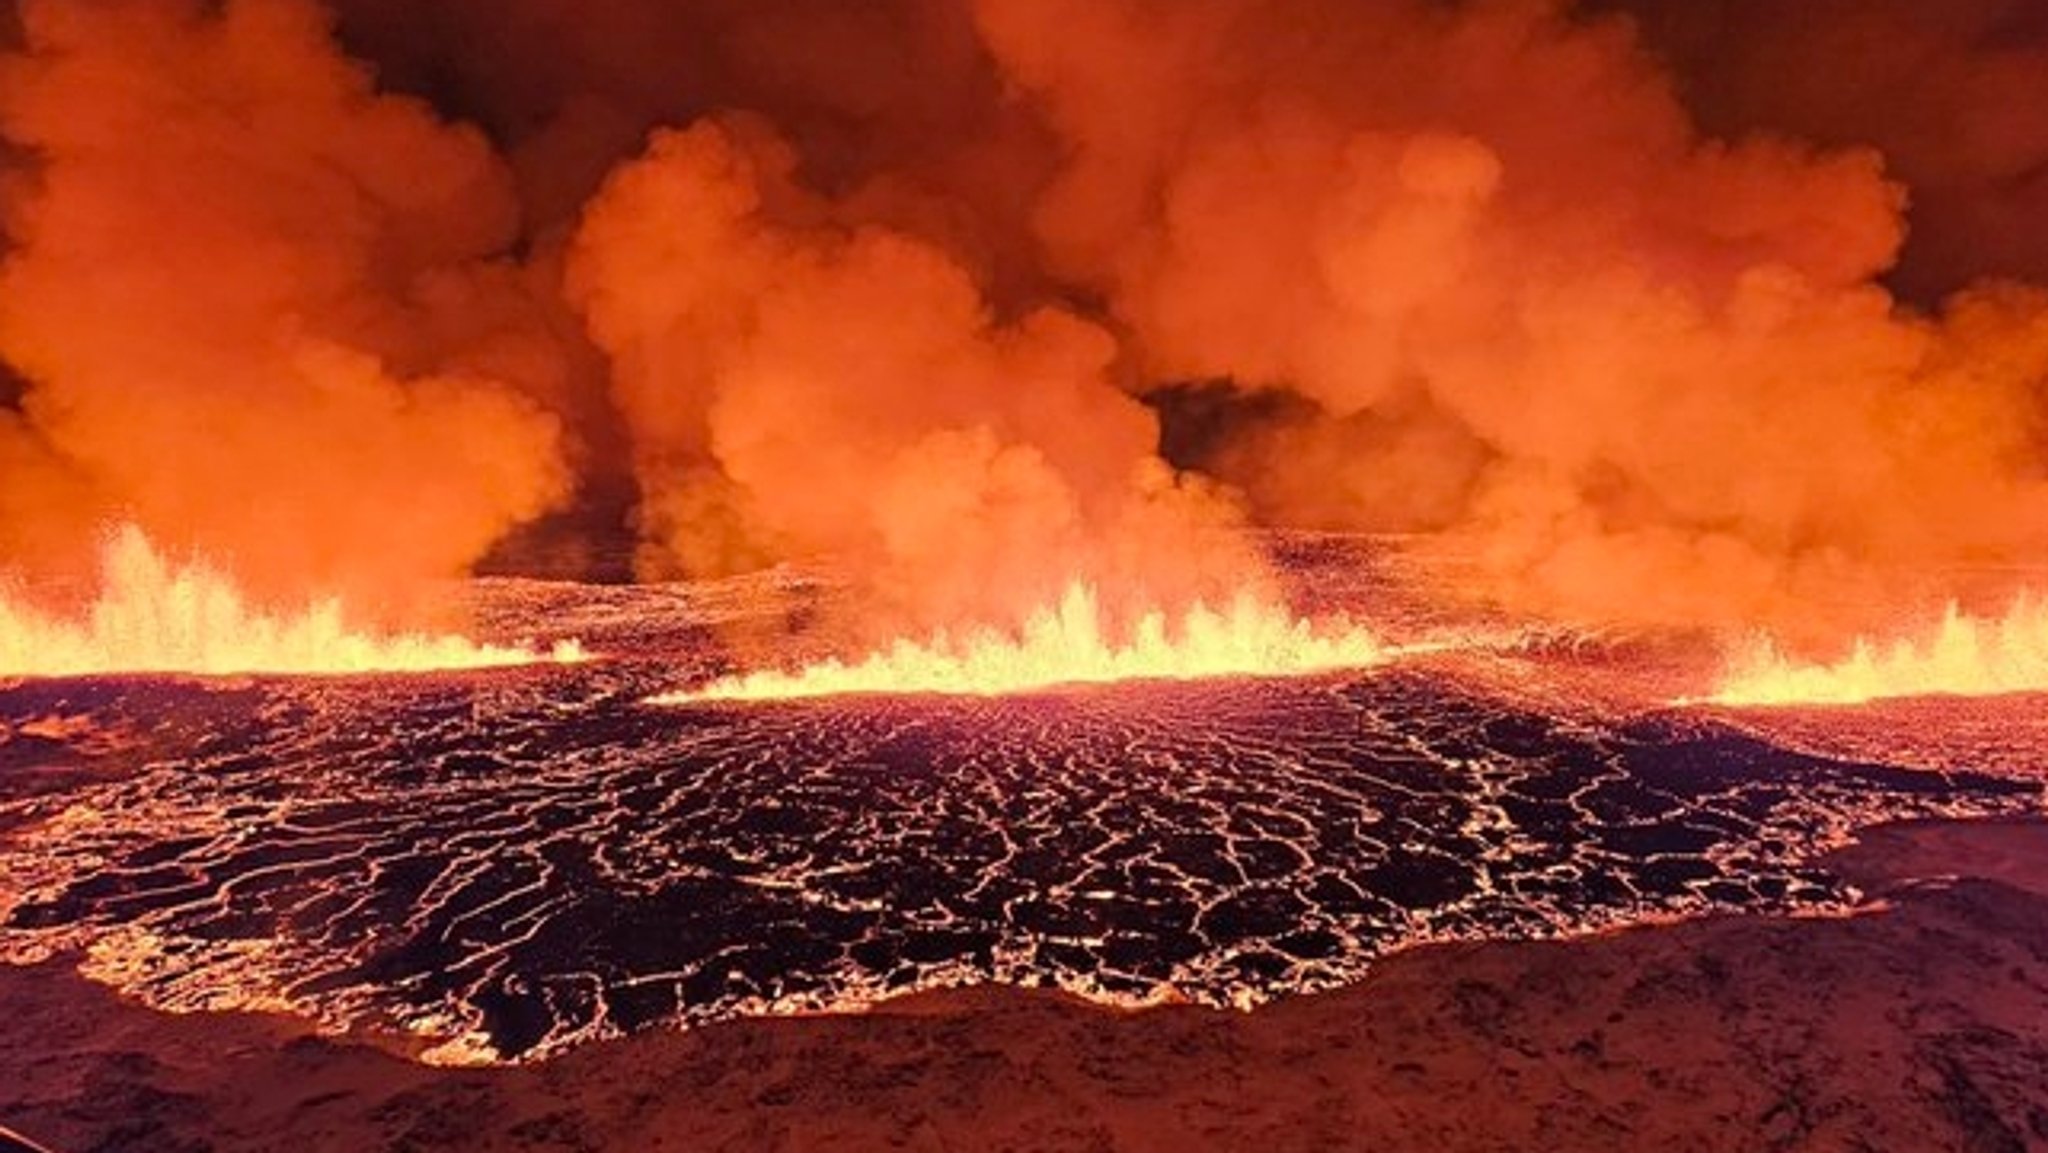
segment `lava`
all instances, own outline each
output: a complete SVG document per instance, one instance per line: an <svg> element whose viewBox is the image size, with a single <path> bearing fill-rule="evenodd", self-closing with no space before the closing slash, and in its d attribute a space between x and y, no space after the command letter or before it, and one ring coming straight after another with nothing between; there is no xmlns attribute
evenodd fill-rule
<svg viewBox="0 0 2048 1153"><path fill-rule="evenodd" d="M1881 699L1923 696L1989 696L2048 690L2048 600L2023 596L1999 618L1971 617L1951 603L1938 625L1919 636L1885 643L1859 638L1847 656L1832 663L1807 663L1790 658L1767 638L1759 637L1733 661L1711 702L1730 706L1853 705Z"/></svg>
<svg viewBox="0 0 2048 1153"><path fill-rule="evenodd" d="M249 604L233 581L202 563L173 564L139 530L129 525L110 533L102 547L102 590L81 621L65 621L0 596L0 677L58 677L121 673L173 673L227 675L256 673L328 675L468 669L584 659L580 644L565 640L546 652L527 647L481 644L456 635L376 634L351 630L337 601L318 602L290 615L272 615Z"/></svg>
<svg viewBox="0 0 2048 1153"><path fill-rule="evenodd" d="M1534 649L1519 663L1524 680L1561 692L1501 694L1450 658L1305 679L1214 681L1032 696L846 697L783 708L646 709L681 655L710 658L703 623L663 616L674 589L584 589L592 604L639 620L645 643L545 676L256 681L241 687L121 681L90 693L38 682L0 689L0 760L56 767L67 785L55 795L36 787L50 774L0 775L0 878L0 962L79 956L86 975L165 1011L290 1010L324 1029L397 1039L425 1060L539 1061L610 1037L785 1013L861 1012L890 996L971 984L1058 988L1100 1004L1246 1006L1358 982L1385 956L1430 941L1563 937L1689 914L1839 911L1854 898L1818 859L1857 830L1888 820L2039 812L2042 782L1997 772L1896 767L1897 745L1866 760L1805 753L1710 716L1609 713L1567 699L1574 652ZM480 589L491 617L544 625L570 606L518 586Z"/></svg>
<svg viewBox="0 0 2048 1153"><path fill-rule="evenodd" d="M794 672L767 670L725 678L698 689L658 696L654 703L673 704L709 701L756 701L861 694L925 694L995 696L1071 684L1095 684L1131 680L1189 680L1236 676L1287 676L1372 666L1388 660L1394 651L1367 630L1342 623L1323 629L1253 596L1241 595L1222 611L1197 605L1172 622L1161 610L1144 614L1126 640L1116 638L1090 585L1071 583L1058 605L1035 613L1016 636L985 628L956 637L941 633L924 642L901 640L850 665L833 657Z"/></svg>

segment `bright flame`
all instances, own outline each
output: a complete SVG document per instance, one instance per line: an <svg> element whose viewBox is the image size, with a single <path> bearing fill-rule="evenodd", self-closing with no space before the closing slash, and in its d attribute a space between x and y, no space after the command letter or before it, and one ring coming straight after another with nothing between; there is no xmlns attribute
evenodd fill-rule
<svg viewBox="0 0 2048 1153"><path fill-rule="evenodd" d="M1983 696L2048 690L2048 602L2022 597L2002 618L1986 619L1967 616L1951 603L1938 629L1917 640L1900 640L1884 648L1860 638L1847 658L1832 664L1808 664L1787 659L1768 639L1759 640L1733 664L1712 702L1738 706L1860 703L1878 699L1930 695Z"/></svg>
<svg viewBox="0 0 2048 1153"><path fill-rule="evenodd" d="M111 533L102 549L102 588L85 621L71 622L54 619L0 596L0 677L53 677L139 672L227 675L257 673L292 674L350 674L464 669L584 659L575 641L560 642L547 654L520 647L481 645L457 636L362 634L347 628L338 602L327 601L290 616L272 616L252 608L229 578L198 563L174 566L158 553L140 530L130 526Z"/></svg>
<svg viewBox="0 0 2048 1153"><path fill-rule="evenodd" d="M1389 658L1389 650L1368 632L1347 626L1325 633L1269 604L1242 595L1223 613L1197 605L1172 626L1163 612L1145 614L1123 644L1110 639L1095 592L1085 584L1072 584L1057 607L1034 613L1018 636L980 629L956 643L943 633L924 643L903 640L850 666L834 658L796 672L765 671L721 680L698 690L661 695L653 703L674 704L708 701L753 701L868 693L976 695L992 696L1062 685L1146 679L1183 680L1231 676L1284 676L1375 665Z"/></svg>

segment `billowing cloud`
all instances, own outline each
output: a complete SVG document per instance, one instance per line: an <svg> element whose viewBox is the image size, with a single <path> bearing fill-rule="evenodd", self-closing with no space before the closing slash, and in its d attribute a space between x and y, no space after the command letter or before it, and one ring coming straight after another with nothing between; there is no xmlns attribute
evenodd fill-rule
<svg viewBox="0 0 2048 1153"><path fill-rule="evenodd" d="M1072 160L1040 204L1036 225L1054 269L1104 294L1148 378L1218 379L1296 394L1313 407L1287 421L1255 423L1213 457L1270 520L1435 530L1494 576L1491 592L1546 609L1691 621L1806 611L1819 591L1883 564L2038 554L2046 525L2039 434L2042 310L2037 293L1992 287L1955 300L1939 318L1910 313L1876 282L1899 252L1906 196L1873 149L1821 150L1776 137L1726 142L1701 136L1627 23L1576 18L1552 2L1353 5L1322 0L979 1L977 9L997 58L1067 140Z"/></svg>
<svg viewBox="0 0 2048 1153"><path fill-rule="evenodd" d="M722 122L657 135L647 155L618 171L589 208L571 260L569 285L612 359L619 406L633 430L656 562L684 572L718 571L813 554L854 559L883 599L922 624L1024 617L1078 578L1098 583L1110 602L1184 604L1193 596L1222 594L1254 574L1226 535L1230 505L1158 461L1155 416L1114 383L1115 342L1106 330L1050 307L1006 321L993 316L969 274L941 248L886 227L845 222L845 207L810 196L792 182L793 154L756 123Z"/></svg>
<svg viewBox="0 0 2048 1153"><path fill-rule="evenodd" d="M460 571L510 525L545 510L567 485L555 418L521 389L545 386L549 354L521 355L517 333L497 342L461 330L479 313L514 307L513 273L488 259L510 241L518 216L508 173L478 132L445 124L421 103L378 95L367 71L332 47L323 11L299 0L242 0L222 6L137 0L90 5L33 0L22 8L28 48L0 71L0 128L34 158L7 205L13 249L0 272L0 351L27 381L21 417L0 428L10 523L42 540L59 526L89 534L106 515L132 520L173 547L206 551L266 594L345 589L369 606L412 578Z"/></svg>
<svg viewBox="0 0 2048 1153"><path fill-rule="evenodd" d="M2048 9L2029 0L1956 0L1938 5L1908 0L1817 0L1792 6L1763 0L1620 0L1612 5L1638 17L1648 47L1675 69L1677 84L1703 125L1720 134L1771 131L1832 144L1874 147L1884 152L1889 170L1912 189L1911 234L1899 268L1887 279L1916 299L1931 300L1988 276L2048 280L2048 234L2038 223L2048 212L2048 102Z"/></svg>
<svg viewBox="0 0 2048 1153"><path fill-rule="evenodd" d="M31 0L0 87L9 245L0 273L0 354L22 382L0 409L0 548L14 565L65 565L97 522L123 516L276 592L337 591L375 602L418 576L460 571L523 523L599 489L627 493L643 573L704 574L831 554L862 577L888 627L1013 617L1082 578L1115 606L1180 601L1263 579L1231 529L1241 523L1405 531L1462 562L1480 594L1544 612L1689 623L1793 621L1824 628L1855 587L2044 555L2048 324L2028 207L2043 155L2030 109L2039 29L2009 0L1970 0L1928 32L1902 3L1824 4L1829 20L1795 21L1762 2L1570 4L1557 0L1063 0L331 1Z"/></svg>

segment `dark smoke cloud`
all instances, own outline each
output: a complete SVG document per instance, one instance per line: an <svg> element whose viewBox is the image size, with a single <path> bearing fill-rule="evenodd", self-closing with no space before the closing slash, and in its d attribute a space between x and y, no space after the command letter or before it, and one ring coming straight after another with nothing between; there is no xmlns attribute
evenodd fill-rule
<svg viewBox="0 0 2048 1153"><path fill-rule="evenodd" d="M1929 302L1988 275L2048 280L2048 133L2048 7L2031 0L1809 0L1791 4L1768 0L1618 0L1613 6L1637 15L1649 46L1672 65L1689 106L1709 132L1733 135L1766 129L1834 145L1873 145L1885 155L1889 171L1912 189L1912 233L1892 282L1918 301Z"/></svg>
<svg viewBox="0 0 2048 1153"><path fill-rule="evenodd" d="M1597 12L1550 0L440 0L42 0L21 7L27 47L0 76L9 244L0 282L0 353L25 383L0 405L0 559L63 568L100 519L123 515L179 545L205 548L272 592L338 588L378 600L413 578L541 554L587 566L591 532L629 525L643 575L717 572L828 552L849 559L903 624L1011 617L1072 577L1095 579L1117 600L1175 602L1260 578L1227 533L1240 522L1413 532L1478 564L1484 594L1550 612L1696 622L1802 619L1898 567L2038 559L2048 547L2042 448L2048 305L2038 291L1981 277L2048 278L2040 21L2021 0L1915 3L1616 0Z"/></svg>
<svg viewBox="0 0 2048 1153"><path fill-rule="evenodd" d="M815 192L854 203L865 216L940 239L979 275L1014 293L1036 290L1035 261L1019 223L1053 163L1050 140L1026 110L1003 99L1000 77L979 41L969 8L955 0L694 0L684 3L638 0L336 0L343 42L376 61L389 84L430 97L452 114L480 124L501 142L520 180L531 228L537 235L574 220L611 168L641 149L648 132L727 112L748 112L769 122L794 151L801 181Z"/></svg>

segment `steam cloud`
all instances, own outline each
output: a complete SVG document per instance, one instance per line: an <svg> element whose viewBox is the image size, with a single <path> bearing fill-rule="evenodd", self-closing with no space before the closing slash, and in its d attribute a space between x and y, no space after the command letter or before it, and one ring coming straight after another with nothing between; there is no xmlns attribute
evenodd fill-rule
<svg viewBox="0 0 2048 1153"><path fill-rule="evenodd" d="M1413 532L1474 566L1482 593L1551 613L1691 623L1820 621L1848 586L1914 570L2048 555L2048 293L2008 278L2048 273L2032 220L2048 128L2010 112L2044 49L2011 2L1975 0L1942 35L1912 39L1908 0L1825 6L1838 18L1792 27L1759 0L1692 6L1634 0L1643 22L1548 0L776 0L454 0L428 5L390 0L26 0L20 49L0 75L9 249L0 278L0 353L23 382L0 416L0 564L36 571L82 566L94 525L115 515L231 567L267 594L340 593L375 609L420 577L463 571L517 527L562 507L572 528L610 483L629 482L643 575L708 574L823 553L847 559L901 626L1009 620L1090 579L1115 611L1215 598L1262 578L1230 530L1244 522ZM1874 75L1820 67L1870 40L1897 48ZM1195 448L1161 459L1162 435L1206 412ZM1878 76L1912 74L1895 117ZM1929 236L1909 239L1907 202L1922 195Z"/></svg>
<svg viewBox="0 0 2048 1153"><path fill-rule="evenodd" d="M1036 225L1055 268L1105 294L1150 378L1218 378L1295 393L1308 402L1296 417L1230 441L1215 467L1252 494L1264 518L1444 532L1467 542L1507 595L1568 612L1632 611L1660 619L1757 619L1825 600L1858 565L1976 559L2039 548L2044 527L2040 445L2032 434L2043 371L2039 293L1991 286L1952 301L1939 319L1907 313L1874 278L1893 264L1904 234L1903 195L1872 150L1825 151L1766 137L1731 145L1701 137L1624 22L1574 22L1549 3L1359 5L1305 0L1110 3L982 0L987 38L1018 84L1044 102L1074 158L1040 204Z"/></svg>
<svg viewBox="0 0 2048 1153"><path fill-rule="evenodd" d="M916 624L1015 618L1057 600L1066 582L1081 576L1133 601L1124 610L1225 594L1252 572L1220 534L1192 550L1190 535L1228 522L1229 506L1152 455L1159 436L1152 413L1109 382L1117 349L1109 333L1067 312L1045 307L1006 324L992 319L969 274L935 246L887 228L833 224L838 206L811 201L788 178L795 159L776 140L709 123L683 133L659 133L646 157L621 169L588 208L569 267L569 293L587 310L596 339L612 355L621 410L635 431L648 527L665 557L687 572L745 567L780 556L825 553L861 559Z"/></svg>
<svg viewBox="0 0 2048 1153"><path fill-rule="evenodd" d="M0 275L0 352L29 382L21 416L3 429L8 549L76 546L107 515L132 519L161 541L217 556L260 592L276 595L322 588L372 600L417 577L461 569L511 525L545 510L567 486L557 423L526 391L542 388L548 363L474 336L478 311L517 308L517 271L485 259L510 241L519 215L508 174L478 131L448 126L418 102L376 94L367 71L336 52L319 9L269 0L229 4L216 17L197 4L33 1L21 10L29 48L0 77L0 125L34 159L12 188L7 212L14 249Z"/></svg>

